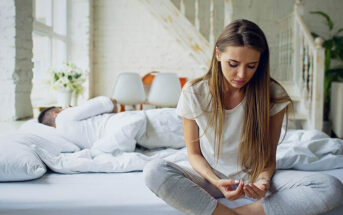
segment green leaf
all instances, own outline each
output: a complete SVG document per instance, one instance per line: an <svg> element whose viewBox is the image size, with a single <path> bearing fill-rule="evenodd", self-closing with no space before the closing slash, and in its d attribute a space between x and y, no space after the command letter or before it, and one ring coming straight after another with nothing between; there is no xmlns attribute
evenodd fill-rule
<svg viewBox="0 0 343 215"><path fill-rule="evenodd" d="M330 31L333 29L334 25L330 17L325 13L321 11L313 11L309 12L312 14L316 14L321 16L325 18L327 22L327 24L329 28Z"/></svg>
<svg viewBox="0 0 343 215"><path fill-rule="evenodd" d="M341 58L339 59L343 61L343 50L340 50L338 53L338 57Z"/></svg>
<svg viewBox="0 0 343 215"><path fill-rule="evenodd" d="M312 37L314 38L321 37L321 36L314 32L311 32Z"/></svg>
<svg viewBox="0 0 343 215"><path fill-rule="evenodd" d="M325 70L329 70L330 69L331 59L331 50L330 48L326 48L325 51Z"/></svg>
<svg viewBox="0 0 343 215"><path fill-rule="evenodd" d="M329 92L331 85L332 81L336 80L338 76L337 73L336 73L331 70L327 70L328 75L327 73L324 84L324 101L327 101L329 96Z"/></svg>
<svg viewBox="0 0 343 215"><path fill-rule="evenodd" d="M59 77L55 72L54 77L54 78L55 83L58 79L59 81Z"/></svg>
<svg viewBox="0 0 343 215"><path fill-rule="evenodd" d="M72 76L70 75L68 75L68 80L71 81L72 81Z"/></svg>
<svg viewBox="0 0 343 215"><path fill-rule="evenodd" d="M343 32L343 28L341 28L338 30L337 31L334 35L336 36L337 35L341 32Z"/></svg>
<svg viewBox="0 0 343 215"><path fill-rule="evenodd" d="M331 49L333 44L333 42L330 38L329 40L325 40L323 44L323 47L326 48Z"/></svg>
<svg viewBox="0 0 343 215"><path fill-rule="evenodd" d="M336 35L332 37L333 44L336 45L340 46L341 49L343 49L342 45L343 47L343 36L338 36Z"/></svg>
<svg viewBox="0 0 343 215"><path fill-rule="evenodd" d="M331 48L335 51L333 51L334 53L335 54L331 57L335 59L340 58L342 61L343 59L343 37L341 36L334 36L332 40L333 42L333 48Z"/></svg>
<svg viewBox="0 0 343 215"><path fill-rule="evenodd" d="M326 70L325 74L324 91L324 98L325 102L327 100L329 96L329 92L331 85L332 81L337 81L340 79L338 78L343 78L343 65L341 65L334 68L327 70Z"/></svg>

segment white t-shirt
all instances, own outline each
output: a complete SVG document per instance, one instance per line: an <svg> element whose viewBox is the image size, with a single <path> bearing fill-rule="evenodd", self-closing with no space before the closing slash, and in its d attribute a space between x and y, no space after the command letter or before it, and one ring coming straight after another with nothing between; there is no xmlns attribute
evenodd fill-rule
<svg viewBox="0 0 343 215"><path fill-rule="evenodd" d="M223 128L222 141L218 163L214 155L214 128L208 127L209 115L211 108L210 104L211 96L209 89L208 81L201 81L193 85L186 85L183 89L176 110L177 114L182 117L195 120L199 128L200 146L202 154L211 167L231 178L240 179L238 178L248 179L248 175L243 172L237 161L238 155L238 149L243 125L245 98L234 108L229 110L225 110L225 119ZM287 93L274 82L271 82L270 89L270 95L277 98ZM285 102L286 103L270 104L270 114L272 116L279 112L287 106L290 102Z"/></svg>

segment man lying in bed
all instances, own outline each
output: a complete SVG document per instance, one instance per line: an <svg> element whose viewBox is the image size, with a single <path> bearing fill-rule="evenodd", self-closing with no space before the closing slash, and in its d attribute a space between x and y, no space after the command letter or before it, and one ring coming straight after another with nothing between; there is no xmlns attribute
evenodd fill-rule
<svg viewBox="0 0 343 215"><path fill-rule="evenodd" d="M38 118L38 121L48 126L55 127L58 132L82 148L93 148L92 153L110 152L121 151L131 152L135 150L136 144L145 134L146 130L146 119L145 114L141 111L134 111L119 113L117 115L117 104L115 100L102 96L90 100L79 106L66 108L64 109L55 107L51 107L41 112ZM100 152L94 152L96 149L101 150Z"/></svg>
<svg viewBox="0 0 343 215"><path fill-rule="evenodd" d="M129 152L134 151L137 143L150 149L157 147L168 147L179 148L184 146L182 127L181 119L176 114L174 109L156 109L145 111L130 111L117 113L117 105L116 101L107 97L102 96L91 99L79 106L75 107L71 107L63 109L55 107L48 108L41 112L38 118L38 121L48 126L55 127L58 132L73 142L81 148L91 148L92 154L96 155L103 152L111 153L120 152Z"/></svg>

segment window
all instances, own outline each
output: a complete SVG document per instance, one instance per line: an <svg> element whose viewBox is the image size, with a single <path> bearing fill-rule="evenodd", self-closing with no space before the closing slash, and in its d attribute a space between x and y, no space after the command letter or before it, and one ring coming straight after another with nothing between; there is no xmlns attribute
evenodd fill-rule
<svg viewBox="0 0 343 215"><path fill-rule="evenodd" d="M31 100L34 107L50 105L55 103L55 97L51 95L54 93L50 88L48 83L49 77L48 69L52 66L58 65L67 60L68 58L67 52L68 54L67 46L68 48L67 15L67 0L34 0L34 7L33 14L34 18L33 27L33 68L33 87L31 95Z"/></svg>

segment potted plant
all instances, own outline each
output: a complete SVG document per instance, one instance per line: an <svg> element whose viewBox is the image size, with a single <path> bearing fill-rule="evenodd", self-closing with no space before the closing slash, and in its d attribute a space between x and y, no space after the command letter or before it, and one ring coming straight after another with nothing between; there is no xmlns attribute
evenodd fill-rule
<svg viewBox="0 0 343 215"><path fill-rule="evenodd" d="M329 119L330 107L330 97L331 83L334 81L343 81L343 36L340 36L343 31L343 28L337 29L339 30L334 31L334 24L330 16L325 13L321 11L312 11L309 13L321 16L321 17L325 18L327 25L329 29L329 33L327 37L319 36L324 39L323 46L325 50L325 69L324 92L324 123L328 124ZM331 66L332 60L338 61L336 66ZM313 37L318 37L318 34L312 32Z"/></svg>
<svg viewBox="0 0 343 215"><path fill-rule="evenodd" d="M56 67L50 68L50 82L52 89L57 92L57 99L58 105L63 106L67 106L71 104L72 95L74 95L77 102L77 97L82 93L84 89L83 84L86 80L86 72L72 63L67 62L63 62L60 66Z"/></svg>

